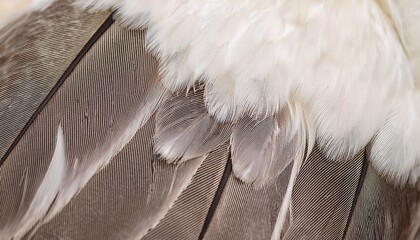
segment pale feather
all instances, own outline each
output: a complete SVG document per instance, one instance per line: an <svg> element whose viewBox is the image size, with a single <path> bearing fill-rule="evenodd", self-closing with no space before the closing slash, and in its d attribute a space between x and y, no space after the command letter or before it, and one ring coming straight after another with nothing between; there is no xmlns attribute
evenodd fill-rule
<svg viewBox="0 0 420 240"><path fill-rule="evenodd" d="M95 9L110 8L117 10L118 19L129 27L148 27L147 45L164 63L161 70L164 76L163 81L166 87L175 90L191 85L200 78L204 80L206 87L205 99L209 112L221 121L238 119L245 114L256 116L268 116L277 112L293 97L295 101L305 106L305 121L314 122L314 130L322 148L332 157L352 156L369 143L375 134L379 134L385 141L391 143L396 152L380 158L374 150L372 159L384 174L398 183L404 182L412 166L418 164L420 154L415 141L410 141L420 127L418 108L398 108L409 101L409 107L418 105L416 82L418 77L414 66L419 57L414 56L418 47L418 25L409 18L393 22L389 20L389 13L383 11L382 3L374 0L363 1L307 0L299 1L271 0L253 1L234 1L228 0L212 1L196 0L192 1L134 0L115 1L109 0L90 0L77 2ZM390 4L392 16L401 11L410 11L412 16L417 16L420 8L413 0L395 0ZM384 124L391 116L396 125L410 127L392 130L396 135L384 134L391 129ZM405 161L402 170L394 167L401 161ZM392 139L403 139L404 145L400 144ZM404 36L400 36L399 29L403 29ZM397 156L407 156L407 159L402 160ZM400 112L394 116L397 107ZM407 46L400 40L405 39Z"/></svg>
<svg viewBox="0 0 420 240"><path fill-rule="evenodd" d="M19 218L19 213L13 221L3 229L0 232L0 239L20 239L35 226L38 222L43 221L51 207L54 203L57 196L62 188L68 174L68 170L63 130L60 124L57 131L56 142L54 153L47 171L35 195L31 201L29 207L21 218Z"/></svg>
<svg viewBox="0 0 420 240"><path fill-rule="evenodd" d="M33 11L41 11L47 8L54 0L0 0L0 29L6 25L10 22L20 17L26 13Z"/></svg>

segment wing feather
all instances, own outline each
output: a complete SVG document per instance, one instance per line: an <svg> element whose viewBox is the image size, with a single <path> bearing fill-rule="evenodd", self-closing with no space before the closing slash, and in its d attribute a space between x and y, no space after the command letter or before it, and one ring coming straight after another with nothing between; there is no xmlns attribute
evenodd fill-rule
<svg viewBox="0 0 420 240"><path fill-rule="evenodd" d="M175 93L163 103L158 110L157 115L157 122L155 138L155 147L157 152L171 163L177 161L183 161L205 155L228 140L231 132L231 125L217 122L206 110L203 98L203 90L198 87L186 94L182 91Z"/></svg>

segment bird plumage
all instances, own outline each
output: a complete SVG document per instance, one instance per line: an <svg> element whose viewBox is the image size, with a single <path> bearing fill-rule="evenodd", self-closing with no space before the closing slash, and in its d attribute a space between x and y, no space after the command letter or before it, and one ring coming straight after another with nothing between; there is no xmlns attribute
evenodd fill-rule
<svg viewBox="0 0 420 240"><path fill-rule="evenodd" d="M420 194L414 185L418 179L420 125L417 83L417 37L420 33L417 23L403 14L415 17L420 9L409 0L387 1L235 1L132 1L76 1L66 0L40 6L0 31L0 126L0 157L0 239L252 239L415 239L419 233L418 214Z"/></svg>
<svg viewBox="0 0 420 240"><path fill-rule="evenodd" d="M124 25L134 28L147 28L146 45L161 61L160 69L164 85L174 91L191 86L198 81L202 81L206 87L204 95L206 105L210 114L220 121L236 120L244 116L265 117L281 112L282 108L291 102L301 107L306 114L296 120L312 123L305 131L315 134L321 147L332 157L352 156L362 149L376 136L371 153L371 160L382 173L397 184L403 184L407 181L416 182L418 177L412 171L419 165L420 117L417 67L414 66L419 26L415 24L413 18L418 19L419 8L415 0L408 8L409 1L337 1L333 0L315 1L310 0L298 1L233 1L229 0L213 1L132 1L93 0L78 2L84 6L96 9L114 9L118 20ZM391 144L392 151L388 151L381 146ZM404 16L406 8L410 17Z"/></svg>

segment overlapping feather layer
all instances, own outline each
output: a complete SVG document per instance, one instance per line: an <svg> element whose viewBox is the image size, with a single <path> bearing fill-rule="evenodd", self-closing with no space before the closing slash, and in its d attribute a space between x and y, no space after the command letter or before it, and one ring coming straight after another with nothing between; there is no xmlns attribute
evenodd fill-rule
<svg viewBox="0 0 420 240"><path fill-rule="evenodd" d="M314 134L324 150L331 156L353 155L373 140L371 153L374 165L390 179L402 184L412 175L411 180L415 181L417 177L413 170L419 165L420 149L420 95L418 89L418 52L419 27L412 18L419 19L420 6L411 0L389 1L339 1L327 0L319 1L307 0L299 1L271 0L253 1L221 0L217 1L145 0L93 0L78 2L95 9L113 8L121 22L133 28L148 28L147 45L162 60L161 71L165 86L173 90L193 85L198 79L203 80L206 86L205 103L211 114L219 121L237 120L247 114L253 117L270 116L278 112L291 101L297 102L306 112L304 121L311 123L306 131ZM410 17L403 14L408 8Z"/></svg>

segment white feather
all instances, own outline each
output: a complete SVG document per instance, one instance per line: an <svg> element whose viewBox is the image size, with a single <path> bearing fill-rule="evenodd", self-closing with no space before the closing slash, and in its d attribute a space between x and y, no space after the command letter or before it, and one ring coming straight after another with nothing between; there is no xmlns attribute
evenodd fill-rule
<svg viewBox="0 0 420 240"><path fill-rule="evenodd" d="M24 214L22 218L15 219L11 224L7 226L2 230L0 230L0 239L19 239L23 238L25 234L31 230L36 224L44 219L47 213L61 189L65 180L68 170L65 148L64 136L61 124L58 128L54 153L50 164L47 171L32 200L29 207Z"/></svg>
<svg viewBox="0 0 420 240"><path fill-rule="evenodd" d="M41 11L47 8L55 0L0 0L0 29L5 26L10 22L17 18L21 17L23 14L34 11Z"/></svg>
<svg viewBox="0 0 420 240"><path fill-rule="evenodd" d="M290 177L286 192L281 205L276 221L271 238L271 240L276 240L281 239L281 235L287 216L290 211L291 203L292 193L297 176L299 172L299 168L301 167L302 161L300 160L296 160L298 161L294 161L293 166Z"/></svg>
<svg viewBox="0 0 420 240"><path fill-rule="evenodd" d="M203 80L206 85L205 99L209 112L221 121L237 119L246 114L257 116L273 115L292 99L305 107L302 122L314 122L313 129L306 130L315 132L319 144L331 157L353 155L368 144L374 136L379 135L374 145L390 143L395 151L385 156L373 151L373 160L382 172L398 182L404 181L410 168L418 163L420 155L412 130L420 128L419 112L416 108L400 107L406 105L415 106L420 104L416 96L419 92L420 80L419 60L420 56L420 4L414 0L324 0L320 1L310 0L293 1L279 0L220 0L216 1L198 0L126 0L122 1L106 0L78 1L95 9L110 8L117 9L118 20L131 27L148 27L147 45L163 62L161 69L165 86L173 90L192 85L195 81ZM389 127L391 117L394 127ZM397 167L404 160L404 167ZM384 146L373 146L378 150ZM408 159L393 158L404 156Z"/></svg>
<svg viewBox="0 0 420 240"><path fill-rule="evenodd" d="M40 11L44 10L50 6L55 0L32 0L31 7L31 9L38 11Z"/></svg>

